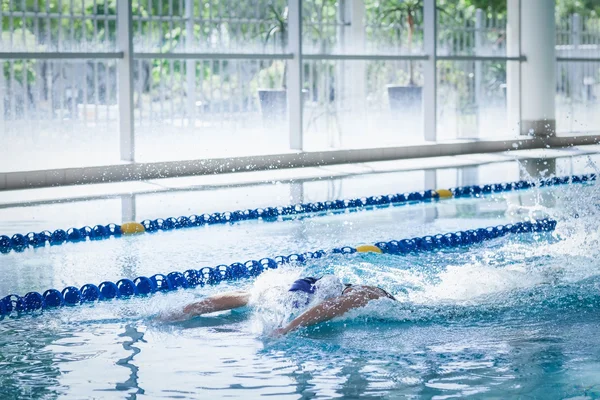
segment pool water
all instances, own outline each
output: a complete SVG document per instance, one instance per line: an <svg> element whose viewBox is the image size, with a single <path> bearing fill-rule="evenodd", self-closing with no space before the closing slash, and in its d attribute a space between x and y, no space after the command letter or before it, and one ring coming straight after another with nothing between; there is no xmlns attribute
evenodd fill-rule
<svg viewBox="0 0 600 400"><path fill-rule="evenodd" d="M595 184L566 186L497 195L479 199L461 199L272 223L253 222L176 231L90 243L72 244L3 255L0 294L16 293L144 275L299 252L489 226L545 215L558 220L556 232L505 237L467 248L404 256L361 254L328 257L267 272L256 279L127 300L98 303L9 318L0 321L0 398L7 398L243 398L429 398L600 398L600 289L598 213L600 191ZM395 295L399 301L377 300L334 321L275 338L269 333L290 318L289 308L278 300L295 277L334 273L347 283L378 285ZM165 322L160 318L196 299L222 291L241 288L252 291L255 306L196 318L185 322Z"/></svg>

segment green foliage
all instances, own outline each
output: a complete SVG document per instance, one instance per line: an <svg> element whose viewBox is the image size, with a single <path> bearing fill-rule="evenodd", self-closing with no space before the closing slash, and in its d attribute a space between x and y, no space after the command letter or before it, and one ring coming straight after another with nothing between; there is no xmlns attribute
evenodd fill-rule
<svg viewBox="0 0 600 400"><path fill-rule="evenodd" d="M506 12L506 4L507 0L438 0L438 6L451 15L455 15L461 12L467 14L473 14L476 9L481 9L490 13L498 14L502 14Z"/></svg>
<svg viewBox="0 0 600 400"><path fill-rule="evenodd" d="M32 60L16 60L12 62L3 62L3 72L7 82L11 82L10 77L13 76L15 81L22 85L25 81L29 84L35 83L36 75L35 68L36 61ZM10 68L12 63L12 69Z"/></svg>
<svg viewBox="0 0 600 400"><path fill-rule="evenodd" d="M409 30L409 47L415 30L415 26L422 23L423 0L378 0L367 3L366 8L367 13L374 16L373 20L377 24L383 26L400 27Z"/></svg>
<svg viewBox="0 0 600 400"><path fill-rule="evenodd" d="M2 12L2 39L5 44L12 38L15 45L30 49L35 48L39 51L52 50L51 46L73 39L74 43L85 42L115 43L117 36L116 20L110 20L105 23L102 19L104 15L115 16L117 9L117 0L0 0ZM288 15L287 0L275 0L269 3L250 0L240 0L239 7L253 6L266 23L260 24L244 20L245 14L235 9L225 9L236 3L220 0L194 0L194 18L205 22L193 26L193 35L196 41L208 42L223 30L233 32L244 40L257 40L265 44L277 43L284 52L287 45ZM411 47L413 41L422 39L422 32L415 28L422 24L423 0L365 0L366 11L371 24L385 28L392 27L396 29L382 29L390 43L397 44L401 39ZM320 51L326 52L336 39L339 0L304 0L302 4L304 21L304 40L324 47ZM167 52L175 51L182 46L187 35L185 23L173 23L155 20L151 22L146 20L134 22L134 28L144 40L158 45L159 51ZM436 0L438 12L443 13L449 23L464 24L464 18L473 18L476 9L480 8L491 14L506 14L506 0ZM144 90L151 90L166 80L185 82L182 78L189 63L158 60L141 61L151 74ZM165 16L170 15L185 16L185 1L145 0L132 0L132 12L137 17ZM556 0L556 13L558 20L576 12L583 17L600 18L600 0ZM227 62L194 62L198 81L232 85L236 84L223 70L227 70ZM4 62L2 70L6 78L13 78L20 83L32 83L36 80L35 61ZM253 79L271 87L277 86L277 82L285 81L285 61L270 62L260 63L263 72ZM440 63L440 68L456 88L469 78L454 70L458 68ZM499 82L505 79L505 66L503 63L486 70L485 82ZM33 11L61 13L67 18L37 19L19 17L20 11ZM412 62L409 73L402 77L401 81L413 82ZM99 15L99 21L77 18L82 15ZM232 30L233 22L227 21L228 16L240 20ZM209 22L219 15L223 17L223 22ZM14 18L8 18L8 12L12 12ZM75 16L72 20L68 17L71 13ZM410 34L398 37L406 32Z"/></svg>
<svg viewBox="0 0 600 400"><path fill-rule="evenodd" d="M38 42L48 44L71 39L76 43L83 39L114 40L116 32L116 21L108 21L106 28L103 21L96 25L96 37L94 33L94 22L89 19L84 20L77 17L83 14L116 15L116 0L107 0L106 10L104 6L104 2L98 1L94 8L94 0L73 1L43 0L27 0L23 2L19 1L0 0L3 13L2 24L5 32L10 31L11 18L6 14L12 10L13 16L12 21L13 29L25 29L31 34L38 34ZM20 18L20 11L34 11L55 13L72 14L76 17L71 19L67 18L37 19L37 25L33 18Z"/></svg>
<svg viewBox="0 0 600 400"><path fill-rule="evenodd" d="M383 0L381 1L372 3L370 7L379 11L377 12L378 20L382 23L396 23L403 24L405 21L409 24L413 24L417 21L411 21L423 8L423 0Z"/></svg>
<svg viewBox="0 0 600 400"><path fill-rule="evenodd" d="M284 7L283 10L279 10L273 5L269 5L268 10L270 18L272 25L268 28L265 39L265 44L278 33L281 35L281 43L282 51L285 51L287 44L287 36L288 12L288 7Z"/></svg>
<svg viewBox="0 0 600 400"><path fill-rule="evenodd" d="M556 14L558 19L563 18L575 13L582 15L580 16L600 17L600 0L557 0L556 5Z"/></svg>
<svg viewBox="0 0 600 400"><path fill-rule="evenodd" d="M562 19L572 14L577 13L583 16L589 16L596 17L600 16L600 0L555 0L557 19ZM498 14L502 14L506 13L507 0L438 0L438 5L444 9L459 10L474 10L479 8L491 12ZM521 0L526 2L528 0Z"/></svg>
<svg viewBox="0 0 600 400"><path fill-rule="evenodd" d="M10 82L11 75L15 80L21 84L26 82L30 84L34 82L36 77L34 66L36 62L35 60L17 60L13 61L8 61L3 63L3 73L7 81ZM2 38L2 42L9 42L12 35L13 41L22 45L26 48L31 48L35 43L35 36L28 31L21 28L17 28L12 33L8 32L0 32Z"/></svg>
<svg viewBox="0 0 600 400"><path fill-rule="evenodd" d="M424 3L423 0L380 0L367 3L367 9L376 10L377 20L383 24L397 24L402 26L421 23L421 17ZM506 13L506 0L437 0L436 6L438 13L443 13L452 16L465 16L469 17L474 15L476 9L481 9L497 15Z"/></svg>

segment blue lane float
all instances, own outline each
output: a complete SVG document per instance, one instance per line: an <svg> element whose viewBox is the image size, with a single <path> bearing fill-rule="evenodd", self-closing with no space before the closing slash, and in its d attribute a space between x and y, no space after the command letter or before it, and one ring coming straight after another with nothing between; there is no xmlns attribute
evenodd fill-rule
<svg viewBox="0 0 600 400"><path fill-rule="evenodd" d="M333 214L356 210L372 209L434 201L449 198L479 197L490 194L574 183L583 183L596 181L596 174L555 177L538 181L521 181L506 183L468 186L408 193L401 193L342 200L300 204L286 206L241 210L230 212L163 218L138 222L128 222L121 225L114 224L90 226L65 230L45 231L38 233L16 234L11 237L4 235L0 236L0 253L22 252L29 248L61 245L67 243L102 240L125 235L163 231L220 224L230 224L252 220L262 220L268 222L326 213Z"/></svg>
<svg viewBox="0 0 600 400"><path fill-rule="evenodd" d="M231 281L255 277L268 269L275 269L284 264L303 263L312 259L318 259L329 254L345 255L369 251L397 255L404 255L470 246L511 234L539 232L550 232L555 229L557 221L549 219L537 220L450 233L383 242L355 247L347 246L332 249L328 251L320 250L312 252L252 260L241 263L237 262L229 265L222 264L215 267L206 267L179 272L175 271L167 274L156 274L149 277L141 276L132 280L124 278L116 282L105 281L97 285L87 283L80 288L69 286L60 291L56 289L48 289L41 294L37 292L30 292L23 296L12 294L0 299L0 319L12 313L22 313L107 300L129 298L134 296L143 297L157 293L208 285L215 285L225 281Z"/></svg>

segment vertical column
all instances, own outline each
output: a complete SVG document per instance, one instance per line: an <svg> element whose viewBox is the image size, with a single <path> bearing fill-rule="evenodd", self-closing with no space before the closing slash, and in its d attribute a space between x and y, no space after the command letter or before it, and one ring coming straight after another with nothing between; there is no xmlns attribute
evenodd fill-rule
<svg viewBox="0 0 600 400"><path fill-rule="evenodd" d="M117 1L117 40L118 50L124 52L124 57L118 61L117 70L119 118L120 144L120 158L124 161L135 161L135 144L134 125L133 102L133 58L132 17L131 0L126 1Z"/></svg>
<svg viewBox="0 0 600 400"><path fill-rule="evenodd" d="M555 88L556 76L555 65L556 61L555 38L556 33L555 18L555 2L546 0L529 0L521 2L521 49L528 60L521 65L521 117L520 134L543 137L554 136L556 127L555 114Z"/></svg>
<svg viewBox="0 0 600 400"><path fill-rule="evenodd" d="M1 137L1 133L6 132L5 127L5 99L7 92L5 81L4 72L4 61L0 61L0 139ZM42 78L38 77L38 81Z"/></svg>
<svg viewBox="0 0 600 400"><path fill-rule="evenodd" d="M366 107L367 90L366 81L366 62L362 60L352 60L348 61L337 61L338 74L335 83L335 92L337 109L338 113L343 112L343 115L339 115L339 122L341 126L341 143L350 136L357 137L365 134L367 128ZM365 54L365 0L341 0L339 4L340 25L339 29L340 49L343 54Z"/></svg>
<svg viewBox="0 0 600 400"><path fill-rule="evenodd" d="M186 67L187 107L188 127L195 127L196 101L196 60L186 60ZM194 13L194 0L186 0L185 5L186 29L186 41L185 43L187 51L191 51L194 41L194 23L193 19Z"/></svg>
<svg viewBox="0 0 600 400"><path fill-rule="evenodd" d="M568 85L571 89L571 99L578 102L582 100L583 92L583 81L581 72L580 63L568 63L569 79ZM579 14L573 14L571 17L571 42L573 51L568 55L572 57L581 57L580 49L582 28L582 22Z"/></svg>
<svg viewBox="0 0 600 400"><path fill-rule="evenodd" d="M437 65L437 23L436 0L424 0L424 52L429 58L423 64L424 83L423 94L423 115L424 139L427 141L435 141L437 136Z"/></svg>
<svg viewBox="0 0 600 400"><path fill-rule="evenodd" d="M338 135L330 135L330 140L328 144L331 147L340 147L342 143L346 129L345 123L348 114L344 113L348 103L351 98L351 92L349 82L351 81L351 77L347 69L351 68L351 64L344 60L340 60L335 63L335 75L331 89L334 93L333 104L335 108L335 113L334 117L339 121L337 130ZM337 28L338 48L334 52L348 53L348 48L352 42L352 38L350 34L351 18L351 5L354 1L344 0L339 0L337 4L337 20L338 24Z"/></svg>
<svg viewBox="0 0 600 400"><path fill-rule="evenodd" d="M364 53L365 49L365 17L366 11L365 4L365 0L347 0L346 3L348 10L347 16L348 14L350 17L349 34L351 41L347 44L346 48L349 53L358 54Z"/></svg>
<svg viewBox="0 0 600 400"><path fill-rule="evenodd" d="M477 138L480 134L480 129L481 125L480 122L482 111L483 96L482 83L482 62L474 61L474 83L475 91L474 89L475 103L477 108L476 113L476 121L477 125L475 134ZM483 55L483 46L484 14L482 9L476 9L475 32L475 55L479 56Z"/></svg>
<svg viewBox="0 0 600 400"><path fill-rule="evenodd" d="M351 61L349 70L351 82L348 86L352 113L356 113L359 117L357 126L360 130L359 134L364 134L366 127L366 120L365 116L366 110L367 89L366 82L366 61L360 60ZM351 54L364 54L365 50L365 19L366 9L364 0L350 0L350 42L346 47L346 51Z"/></svg>
<svg viewBox="0 0 600 400"><path fill-rule="evenodd" d="M5 98L7 93L6 88L4 74L4 61L0 60L0 139L1 137L1 133L6 132L5 127ZM5 28L3 22L4 19L3 14L2 7L0 7L0 48L5 48L2 37ZM38 76L37 80L39 81L40 77Z"/></svg>
<svg viewBox="0 0 600 400"><path fill-rule="evenodd" d="M303 150L303 125L302 111L303 106L302 91L302 7L301 0L289 0L288 5L288 52L293 53L293 59L286 60L287 66L287 89L288 111L289 137L290 149L295 150Z"/></svg>
<svg viewBox="0 0 600 400"><path fill-rule="evenodd" d="M507 111L508 127L509 131L520 133L519 127L521 119L521 61L507 61ZM521 19L520 10L521 0L507 0L507 57L521 57L520 31Z"/></svg>

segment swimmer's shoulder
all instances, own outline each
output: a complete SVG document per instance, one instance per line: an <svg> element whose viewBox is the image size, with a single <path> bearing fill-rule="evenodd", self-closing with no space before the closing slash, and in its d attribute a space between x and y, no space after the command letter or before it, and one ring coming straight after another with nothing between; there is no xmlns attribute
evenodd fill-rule
<svg viewBox="0 0 600 400"><path fill-rule="evenodd" d="M396 300L395 297L382 288L376 286L366 285L347 285L342 293L343 294L347 294L354 291L354 292L359 291L364 292L375 299L380 298L388 298L392 300Z"/></svg>

